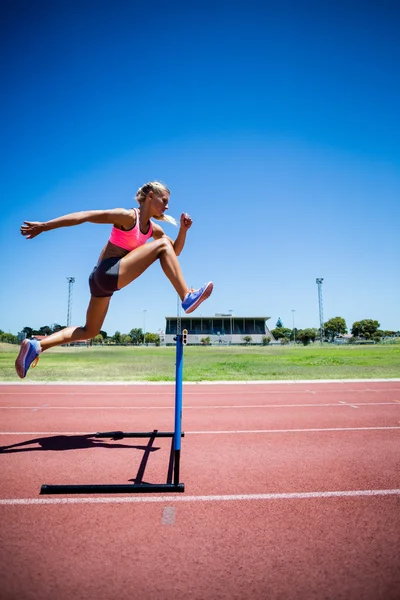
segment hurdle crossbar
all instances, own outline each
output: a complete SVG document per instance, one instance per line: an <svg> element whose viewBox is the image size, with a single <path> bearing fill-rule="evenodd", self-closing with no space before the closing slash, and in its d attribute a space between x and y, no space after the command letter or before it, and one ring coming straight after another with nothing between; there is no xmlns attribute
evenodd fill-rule
<svg viewBox="0 0 400 600"><path fill-rule="evenodd" d="M187 334L185 330L182 334L178 333L176 337L176 361L175 384L175 399L174 432L161 432L157 430L150 432L125 432L121 431L101 432L94 434L94 438L110 438L115 440L126 438L150 438L150 445L155 437L172 438L172 443L169 472L172 472L172 480L162 484L144 483L122 484L45 484L41 486L40 494L115 494L122 493L126 494L135 493L184 493L184 483L180 482L180 464L181 438L185 436L181 429L182 417L182 386L183 364L183 345L186 344Z"/></svg>

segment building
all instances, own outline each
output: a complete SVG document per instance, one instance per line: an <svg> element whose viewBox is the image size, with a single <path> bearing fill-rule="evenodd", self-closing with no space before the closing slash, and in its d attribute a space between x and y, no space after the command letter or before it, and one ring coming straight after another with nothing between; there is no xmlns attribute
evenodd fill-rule
<svg viewBox="0 0 400 600"><path fill-rule="evenodd" d="M211 344L216 345L223 344L227 345L232 344L245 344L244 336L251 336L251 343L262 344L264 336L274 340L274 339L266 323L270 318L266 316L252 316L240 317L229 314L218 313L213 316L198 316L184 315L181 319L181 330L187 329L188 333L188 343L194 345L201 344L203 339L210 338ZM177 324L178 316L166 317L166 325L165 332L160 335L160 343L166 345L175 344L174 338L177 332Z"/></svg>

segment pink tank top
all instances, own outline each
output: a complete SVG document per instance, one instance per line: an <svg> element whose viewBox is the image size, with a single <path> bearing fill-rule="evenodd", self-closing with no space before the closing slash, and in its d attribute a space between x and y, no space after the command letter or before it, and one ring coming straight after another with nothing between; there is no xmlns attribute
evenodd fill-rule
<svg viewBox="0 0 400 600"><path fill-rule="evenodd" d="M152 235L152 226L151 221L148 233L144 234L140 231L139 218L139 212L135 207L136 217L136 225L131 229L126 231L117 228L113 226L109 240L110 243L129 251L144 245Z"/></svg>

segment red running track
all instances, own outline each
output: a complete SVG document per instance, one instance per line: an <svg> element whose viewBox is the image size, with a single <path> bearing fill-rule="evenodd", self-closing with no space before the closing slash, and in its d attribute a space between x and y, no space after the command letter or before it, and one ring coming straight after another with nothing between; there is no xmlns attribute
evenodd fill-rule
<svg viewBox="0 0 400 600"><path fill-rule="evenodd" d="M290 600L315 599L398 600L400 587L400 449L400 382L362 382L231 385L184 385L184 398L181 479L185 484L184 495L127 495L39 496L42 483L130 483L138 477L148 441L139 439L107 440L91 438L91 432L112 430L136 431L173 430L174 387L166 385L0 385L1 544L0 557L0 600L134 599L191 600L247 599ZM157 438L150 450L142 481L166 482L170 440Z"/></svg>

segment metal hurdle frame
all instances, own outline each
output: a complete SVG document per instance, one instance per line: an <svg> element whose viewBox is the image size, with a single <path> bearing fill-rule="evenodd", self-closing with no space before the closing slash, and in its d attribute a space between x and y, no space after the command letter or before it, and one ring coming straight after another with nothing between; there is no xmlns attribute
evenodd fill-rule
<svg viewBox="0 0 400 600"><path fill-rule="evenodd" d="M181 428L182 418L182 389L183 367L183 347L187 342L187 329L180 333L180 327L176 337L176 361L175 384L175 401L174 432L160 432L156 430L149 432L124 432L120 431L96 433L92 437L99 438L110 438L115 440L126 438L145 438L166 437L173 438L169 471L172 466L172 482L160 484L144 483L122 484L42 484L40 494L114 494L123 493L127 494L134 493L184 493L184 483L180 482L180 464L181 438L185 435Z"/></svg>

